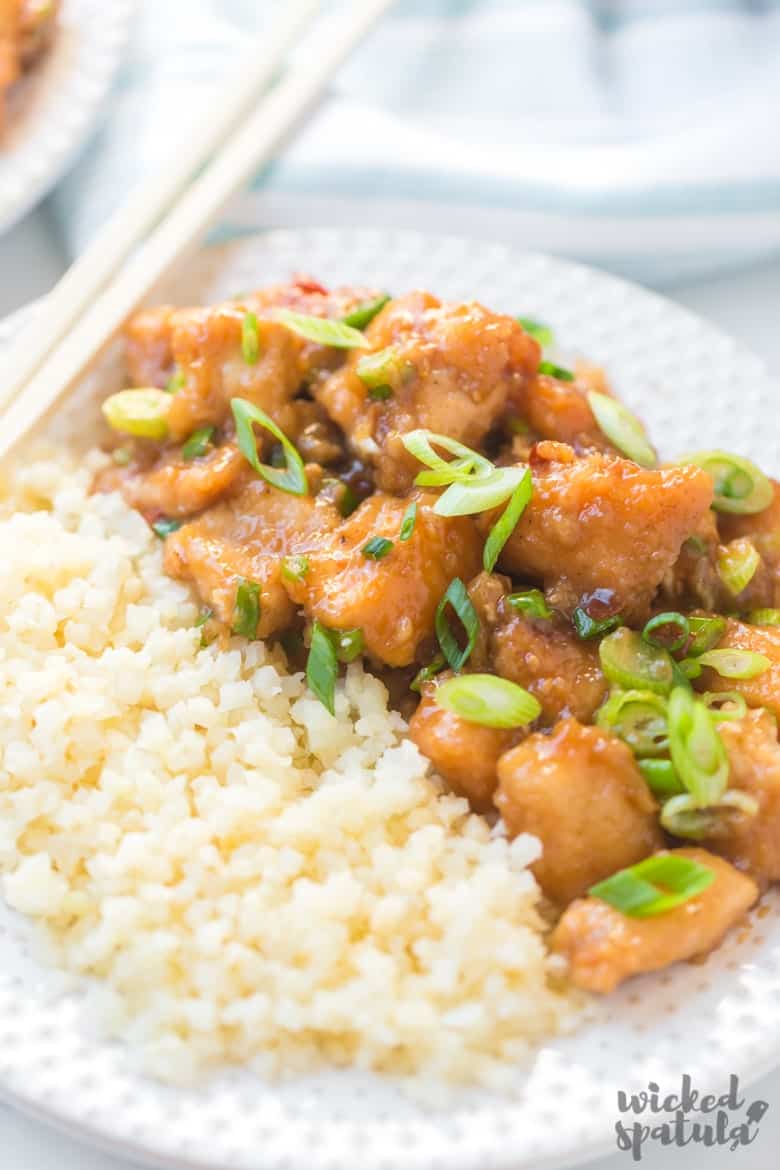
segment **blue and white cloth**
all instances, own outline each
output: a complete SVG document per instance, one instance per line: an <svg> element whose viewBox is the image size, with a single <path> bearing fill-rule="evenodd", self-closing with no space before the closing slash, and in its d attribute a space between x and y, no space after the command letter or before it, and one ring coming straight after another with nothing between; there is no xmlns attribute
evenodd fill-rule
<svg viewBox="0 0 780 1170"><path fill-rule="evenodd" d="M483 236L577 257L656 284L669 283L780 253L780 0L400 0L344 69L321 108L279 160L229 209L219 234L272 225L329 224L392 225ZM77 252L129 187L170 158L171 143L187 132L192 112L215 103L234 63L284 0L140 0L133 44L102 132L54 201L70 251ZM315 35L300 49L301 59L318 49Z"/></svg>

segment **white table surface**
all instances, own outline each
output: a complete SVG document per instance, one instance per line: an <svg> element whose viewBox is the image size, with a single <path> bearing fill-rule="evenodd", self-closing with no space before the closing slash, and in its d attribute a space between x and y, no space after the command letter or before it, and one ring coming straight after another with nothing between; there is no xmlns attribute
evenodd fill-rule
<svg viewBox="0 0 780 1170"><path fill-rule="evenodd" d="M773 364L780 368L780 260L759 269L673 290L674 298L712 320ZM0 1105L0 1170L129 1170L130 1164L90 1149ZM780 1069L753 1086L747 1095L749 1100L760 1097L771 1105L754 1143L736 1152L688 1146L684 1152L676 1149L646 1148L640 1166L651 1170L713 1170L768 1170L777 1165L780 1145ZM37 212L0 241L0 316L46 291L62 267L62 258L52 236L45 213ZM617 1170L634 1166L630 1153L619 1153L589 1164L586 1170Z"/></svg>

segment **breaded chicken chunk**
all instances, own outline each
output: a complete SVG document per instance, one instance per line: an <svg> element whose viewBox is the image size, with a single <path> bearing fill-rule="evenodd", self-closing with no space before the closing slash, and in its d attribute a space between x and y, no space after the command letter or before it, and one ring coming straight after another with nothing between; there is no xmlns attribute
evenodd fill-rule
<svg viewBox="0 0 780 1170"><path fill-rule="evenodd" d="M437 685L452 675L444 674L425 686L420 703L409 724L409 736L431 763L436 771L458 795L465 796L476 811L489 811L492 807L492 798L498 782L497 771L498 759L522 736L519 732L493 728L466 720L438 705L435 696Z"/></svg>
<svg viewBox="0 0 780 1170"><path fill-rule="evenodd" d="M745 914L757 899L758 889L753 880L719 857L697 847L672 851L709 868L716 874L715 879L705 890L673 909L653 917L629 917L600 899L590 897L573 902L566 910L551 937L551 948L568 961L569 976L574 985L591 992L607 994L625 980L638 974L659 970L674 963L706 954L718 945L726 934Z"/></svg>
<svg viewBox="0 0 780 1170"><path fill-rule="evenodd" d="M170 576L192 582L203 600L221 621L232 627L235 621L237 588L243 580L260 585L260 614L255 636L265 638L285 630L295 618L295 608L282 583L282 558L288 555L305 554L321 546L340 521L338 511L322 497L294 496L275 489L259 478L250 482L233 500L216 506L170 535L166 540L164 559L165 570Z"/></svg>
<svg viewBox="0 0 780 1170"><path fill-rule="evenodd" d="M516 683L532 693L541 704L543 721L550 724L570 714L582 722L589 721L606 697L608 685L600 667L597 644L579 639L570 624L556 615L548 619L527 617L505 598L499 605L498 620L493 629L490 644L490 653L495 673Z"/></svg>
<svg viewBox="0 0 780 1170"><path fill-rule="evenodd" d="M706 668L695 682L695 687L702 691L736 691L743 695L750 707L767 707L776 717L780 718L780 627L752 625L733 619L727 619L726 629L717 646L717 650L736 649L764 655L770 662L769 667L750 678L745 679L724 677L714 669Z"/></svg>
<svg viewBox="0 0 780 1170"><path fill-rule="evenodd" d="M745 792L757 801L757 814L725 818L716 835L707 841L708 845L751 874L762 887L780 879L780 746L775 718L764 710L752 710L741 720L726 720L718 727L728 755L730 769L729 788Z"/></svg>
<svg viewBox="0 0 780 1170"><path fill-rule="evenodd" d="M611 610L632 624L643 622L663 576L677 558L683 541L695 530L712 503L712 483L708 475L693 465L648 470L630 461L594 453L579 458L566 444L539 443L532 454L533 497L503 549L499 565L506 571L542 581L552 605L570 614L580 604L586 609L593 594L609 597ZM482 522L488 526L496 517L488 516Z"/></svg>
<svg viewBox="0 0 780 1170"><path fill-rule="evenodd" d="M596 727L582 725L572 718L558 723L549 734L534 733L498 761L499 790L495 800L511 838L525 832L539 837L543 848L542 858L532 867L544 894L562 906L586 892L592 885L620 869L638 862L662 846L657 805L629 749L622 741Z"/></svg>
<svg viewBox="0 0 780 1170"><path fill-rule="evenodd" d="M376 290L359 287L340 287L330 290L309 278L300 277L286 284L274 285L212 307L211 313L223 309L231 309L267 317L272 309L285 308L309 316L325 317L338 320L359 308L377 301L380 295ZM130 318L125 326L126 360L129 379L132 385L165 387L176 371L173 336L175 325L196 310L163 305L139 311ZM300 358L302 376L307 382L324 371L331 370L343 360L344 352L301 339Z"/></svg>
<svg viewBox="0 0 780 1170"><path fill-rule="evenodd" d="M366 329L371 349L353 351L345 365L319 386L315 393L331 417L343 428L356 454L375 467L377 483L382 490L399 494L408 490L421 465L403 447L401 436L417 428L427 428L473 447L478 446L512 402L517 403L527 379L536 373L540 349L513 318L491 312L478 303L444 304L428 293L416 292L389 303ZM371 386L359 374L366 361L381 353L387 358L383 386Z"/></svg>
<svg viewBox="0 0 780 1170"><path fill-rule="evenodd" d="M362 629L368 654L388 666L407 666L414 662L421 648L433 639L436 608L454 578L468 579L475 574L481 559L482 543L470 517L442 518L432 511L437 497L427 493L418 496L416 521L410 538L402 542L398 537L409 501L377 493L364 501L342 525L325 533L309 555L309 567L303 581L286 584L292 599L303 606L306 615L333 629ZM377 558L365 548L376 538L392 541L392 545Z"/></svg>

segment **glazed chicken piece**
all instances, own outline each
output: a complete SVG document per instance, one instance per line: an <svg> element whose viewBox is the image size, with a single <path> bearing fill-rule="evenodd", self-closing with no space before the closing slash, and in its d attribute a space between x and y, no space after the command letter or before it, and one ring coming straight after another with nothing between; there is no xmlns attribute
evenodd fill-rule
<svg viewBox="0 0 780 1170"><path fill-rule="evenodd" d="M648 617L650 604L665 573L677 558L684 539L695 530L712 502L712 484L708 474L693 466L647 470L630 461L594 453L578 458L570 446L543 441L532 452L533 496L503 550L499 564L506 571L543 581L551 604L569 614L580 604L594 617L606 616L605 612L592 612L592 599L632 624L641 623ZM480 519L485 529L495 521L495 513Z"/></svg>
<svg viewBox="0 0 780 1170"><path fill-rule="evenodd" d="M166 388L174 374L174 360L172 348L172 322L178 310L175 306L164 305L137 311L124 326L125 363L129 384L135 387L151 387Z"/></svg>
<svg viewBox="0 0 780 1170"><path fill-rule="evenodd" d="M754 608L775 607L780 601L780 506L771 505L765 512L750 517L732 517L711 512L703 518L697 530L684 543L677 561L663 579L662 595L673 605L687 609L698 607L713 611L733 610L748 611ZM722 578L719 569L721 558L744 551L749 540L760 554L760 561L748 585L738 593L732 592Z"/></svg>
<svg viewBox="0 0 780 1170"><path fill-rule="evenodd" d="M497 618L490 641L490 653L495 673L519 684L535 696L542 706L542 721L549 724L570 715L583 722L589 722L607 695L608 686L600 667L597 644L580 640L570 625L556 615L549 619L531 618L514 608L505 597L499 604Z"/></svg>
<svg viewBox="0 0 780 1170"><path fill-rule="evenodd" d="M780 627L749 625L734 619L727 619L726 630L716 649L741 649L764 655L770 660L770 668L749 679L736 679L723 677L713 669L705 668L694 684L697 689L703 691L736 691L742 694L750 707L766 707L780 719Z"/></svg>
<svg viewBox="0 0 780 1170"><path fill-rule="evenodd" d="M170 576L192 582L203 600L213 611L218 619L231 627L235 622L237 589L242 580L260 584L260 617L256 633L257 638L267 638L284 630L294 621L295 609L283 587L281 557L294 554L306 554L322 545L341 520L336 510L326 499L309 496L294 496L271 487L262 480L254 479L231 501L218 505L170 535L165 541L164 568Z"/></svg>
<svg viewBox="0 0 780 1170"><path fill-rule="evenodd" d="M577 900L568 907L551 936L551 948L568 960L570 978L574 985L591 992L608 994L625 980L636 975L659 970L674 963L707 954L718 945L727 933L747 912L757 899L758 889L753 880L719 857L699 848L685 848L673 851L713 870L716 876L710 886L678 907L653 917L628 917L595 896Z"/></svg>
<svg viewBox="0 0 780 1170"><path fill-rule="evenodd" d="M284 430L289 422L286 408L300 387L303 377L302 340L286 326L268 317L257 317L258 352L256 362L248 363L243 353L242 338L246 307L222 305L216 308L182 310L173 315L172 347L175 364L183 383L173 397L168 419L171 437L177 441L186 439L194 430L207 425L219 426L231 417L230 400L234 397L244 398L268 413Z"/></svg>
<svg viewBox="0 0 780 1170"><path fill-rule="evenodd" d="M400 436L419 427L445 434L471 447L477 447L513 401L518 405L525 382L536 372L540 348L511 317L493 313L477 303L444 304L429 294L419 291L389 303L366 329L370 350L353 350L346 364L317 388L316 394L330 415L346 433L354 452L376 467L377 485L384 491L400 494L408 490L421 464L403 448ZM356 370L367 357L390 349L386 386L370 390Z"/></svg>
<svg viewBox="0 0 780 1170"><path fill-rule="evenodd" d="M758 513L744 516L721 513L718 517L718 526L724 541L749 539L761 556L763 572L766 579L762 582L758 572L748 588L752 592L747 605L740 604L739 608L764 607L780 607L780 483L772 481L773 499L767 508ZM757 586L762 584L763 588L758 596Z"/></svg>
<svg viewBox="0 0 780 1170"><path fill-rule="evenodd" d="M416 521L411 537L402 543L398 537L409 502L377 493L365 500L339 528L323 533L317 547L309 555L309 567L303 581L285 583L292 599L303 607L308 617L317 619L329 628L344 630L360 628L363 632L367 654L390 666L407 666L414 662L420 649L433 638L436 607L455 576L466 580L475 574L482 556L482 543L470 517L442 518L432 511L437 497L429 493L419 495ZM378 560L366 555L363 549L375 537L390 539L393 547Z"/></svg>
<svg viewBox="0 0 780 1170"><path fill-rule="evenodd" d="M255 474L234 441L231 427L221 440L216 436L203 455L190 459L184 459L181 445L159 445L143 441L130 445L131 459L125 466L110 465L96 476L95 489L99 491L121 490L127 502L151 521L161 516L178 518L191 516L236 493ZM330 422L316 403L301 399L290 403L288 408L290 424L287 433L307 463L327 464L344 460L344 450ZM268 460L274 441L266 431L257 430L256 442L261 458Z"/></svg>
<svg viewBox="0 0 780 1170"><path fill-rule="evenodd" d="M707 839L707 844L754 877L762 888L775 881L780 881L780 747L775 719L765 710L752 710L741 720L727 720L718 725L729 759L730 770L729 788L741 790L757 800L758 810L755 816L741 816L725 820L716 835Z"/></svg>
<svg viewBox="0 0 780 1170"><path fill-rule="evenodd" d="M511 838L526 832L538 837L543 847L542 858L531 867L545 895L563 906L615 871L639 862L664 844L657 820L658 809L629 749L622 741L596 727L582 725L572 718L558 723L549 734L534 733L498 761L499 790L495 801Z"/></svg>
<svg viewBox="0 0 780 1170"><path fill-rule="evenodd" d="M132 385L165 387L176 371L173 334L177 322L192 313L205 310L178 309L167 304L139 311L130 318L125 327L126 357L129 380ZM269 316L269 309L285 308L308 315L339 319L361 306L376 300L380 294L375 290L358 287L344 287L328 290L317 282L307 278L299 278L288 283L268 287L212 308L213 313L221 308L253 312L260 316ZM299 339L301 373L304 380L308 381L321 372L331 370L343 360L344 352Z"/></svg>
<svg viewBox="0 0 780 1170"><path fill-rule="evenodd" d="M588 450L615 451L601 431L590 408L586 395L588 387L575 382L562 381L548 375L541 374L527 383L522 397L521 414L538 438L553 440L568 444L579 453Z"/></svg>
<svg viewBox="0 0 780 1170"><path fill-rule="evenodd" d="M151 521L160 517L179 518L191 516L211 506L239 489L253 473L235 443L227 442L211 448L202 456L187 462L182 457L180 447L166 447L157 453L150 465L143 455L124 467L112 465L96 477L95 488L99 491L121 490L128 503Z"/></svg>
<svg viewBox="0 0 780 1170"><path fill-rule="evenodd" d="M448 673L425 685L420 703L409 724L409 736L422 752L431 762L436 772L446 781L456 794L467 798L476 811L485 812L492 809L492 797L497 785L497 765L500 756L510 749L523 734L513 731L492 728L468 721L438 705L435 698L437 685L452 675Z"/></svg>

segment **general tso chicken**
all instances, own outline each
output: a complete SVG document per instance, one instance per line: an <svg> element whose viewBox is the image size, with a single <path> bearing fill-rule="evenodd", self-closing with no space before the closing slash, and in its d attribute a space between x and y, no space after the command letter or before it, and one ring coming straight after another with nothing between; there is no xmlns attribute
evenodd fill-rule
<svg viewBox="0 0 780 1170"><path fill-rule="evenodd" d="M550 946L565 958L572 983L603 994L633 976L702 954L717 946L780 872L780 487L740 454L711 449L660 460L639 420L615 396L602 371L582 362L572 370L560 364L549 326L472 303L448 303L420 290L394 297L377 288L329 287L301 278L210 307L145 309L126 325L128 387L103 402L112 459L96 480L96 490L120 490L163 540L166 572L192 585L202 601L202 643L234 636L277 640L327 710L346 701L336 684L344 665L360 657L384 679L414 741L446 785L513 836L532 833L543 847L534 869L552 921Z"/></svg>
<svg viewBox="0 0 780 1170"><path fill-rule="evenodd" d="M32 68L49 47L55 31L59 0L0 0L0 144L7 121L7 99L13 85Z"/></svg>

